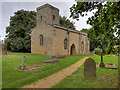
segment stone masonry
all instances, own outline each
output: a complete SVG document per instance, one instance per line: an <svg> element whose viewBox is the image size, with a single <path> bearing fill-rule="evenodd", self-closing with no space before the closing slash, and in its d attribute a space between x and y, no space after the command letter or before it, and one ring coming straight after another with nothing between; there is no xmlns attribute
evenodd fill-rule
<svg viewBox="0 0 120 90"><path fill-rule="evenodd" d="M46 54L52 56L63 55L67 56L67 55L84 54L88 54L89 52L89 41L86 33L83 33L77 30L68 29L68 28L61 26L60 27L59 20L59 9L56 8L48 4L46 4L42 6L37 8L37 14L36 23L37 23L36 27L32 30L31 35L31 53L35 53ZM67 47L65 50L64 40L66 39L67 41ZM41 38L42 35L42 39ZM42 42L40 41L42 40ZM42 43L42 45L40 44Z"/></svg>

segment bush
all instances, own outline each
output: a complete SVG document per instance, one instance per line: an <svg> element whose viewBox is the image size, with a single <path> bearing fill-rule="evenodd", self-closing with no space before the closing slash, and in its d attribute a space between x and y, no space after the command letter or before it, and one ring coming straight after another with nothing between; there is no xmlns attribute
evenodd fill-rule
<svg viewBox="0 0 120 90"><path fill-rule="evenodd" d="M118 52L118 48L115 48L113 53L116 54L118 54L119 50Z"/></svg>
<svg viewBox="0 0 120 90"><path fill-rule="evenodd" d="M95 54L100 55L102 55L100 54L104 51L103 50L99 48L95 48L95 50L94 48Z"/></svg>

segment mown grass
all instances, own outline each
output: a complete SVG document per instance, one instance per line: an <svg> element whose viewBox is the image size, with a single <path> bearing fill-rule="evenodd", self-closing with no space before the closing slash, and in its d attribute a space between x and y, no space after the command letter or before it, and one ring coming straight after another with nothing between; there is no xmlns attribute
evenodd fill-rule
<svg viewBox="0 0 120 90"><path fill-rule="evenodd" d="M2 88L18 88L23 86L34 82L48 76L57 72L65 68L66 67L67 67L81 59L85 57L87 55L83 56L84 55L69 56L63 59L59 59L59 63L51 64L45 64L41 62L45 60L51 59L51 57L46 55L35 54L27 53L16 53L8 52L8 56L3 56L2 59ZM17 67L22 63L21 59L23 56L24 55L25 55L27 59L27 62L25 62L25 65L42 65L45 67L37 69L36 70L26 71L21 71L15 70L13 69Z"/></svg>
<svg viewBox="0 0 120 90"><path fill-rule="evenodd" d="M118 79L118 71L113 69L106 69L96 68L96 73L97 77L93 77L89 78L88 77L84 77L84 66L83 64L80 68L71 75L67 77L59 83L51 88L116 88L119 86L117 85ZM104 56L104 63L112 63L116 65L118 68L118 57L114 56ZM100 63L100 56L94 55L96 56L89 56L89 57L94 59L96 63Z"/></svg>

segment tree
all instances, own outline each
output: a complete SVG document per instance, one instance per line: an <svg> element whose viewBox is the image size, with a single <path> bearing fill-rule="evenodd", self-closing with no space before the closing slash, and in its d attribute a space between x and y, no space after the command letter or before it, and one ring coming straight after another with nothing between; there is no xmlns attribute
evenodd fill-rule
<svg viewBox="0 0 120 90"><path fill-rule="evenodd" d="M96 9L96 11L92 17L89 17L88 21L86 22L91 25L92 25L93 31L94 31L93 33L96 38L97 36L97 38L100 43L100 45L98 47L102 49L102 53L104 52L104 48L106 48L106 50L111 49L110 51L112 51L115 44L116 37L120 38L120 22L119 24L120 20L120 1L118 2L106 2L102 1L104 2L77 2L77 5L74 4L70 9L71 14L71 18L72 17L75 19L79 20L79 16L82 16L87 15L87 12L91 11L95 9ZM102 63L103 59L103 54L101 54L101 61L100 65L103 66L105 66L103 62ZM103 43L106 42L108 43ZM116 36L115 34L116 32Z"/></svg>
<svg viewBox="0 0 120 90"><path fill-rule="evenodd" d="M82 29L81 32L87 33L88 37L90 40L90 51L92 51L96 48L98 47L99 43L97 39L98 38L94 36L93 33L93 29L91 28L89 29Z"/></svg>
<svg viewBox="0 0 120 90"><path fill-rule="evenodd" d="M6 33L9 35L6 35L5 43L6 43L9 50L14 51L21 51L30 52L31 48L31 28L34 28L36 24L36 12L34 11L27 11L23 10L19 10L13 14L15 14L15 15L11 17L10 18L10 24L6 29Z"/></svg>
<svg viewBox="0 0 120 90"><path fill-rule="evenodd" d="M61 25L68 28L75 29L75 28L74 24L76 23L72 22L64 16L62 18L60 15L59 19L60 17L60 25Z"/></svg>
<svg viewBox="0 0 120 90"><path fill-rule="evenodd" d="M22 9L23 10L19 10L13 14L15 14L15 15L11 17L10 18L10 24L6 29L6 33L9 35L6 35L5 43L7 44L7 48L8 50L20 52L20 51L25 52L30 52L31 50L31 29L35 27L36 25L36 12L34 11L26 11ZM62 18L60 15L60 25L65 26L65 27L75 29L74 23L72 22L64 16Z"/></svg>

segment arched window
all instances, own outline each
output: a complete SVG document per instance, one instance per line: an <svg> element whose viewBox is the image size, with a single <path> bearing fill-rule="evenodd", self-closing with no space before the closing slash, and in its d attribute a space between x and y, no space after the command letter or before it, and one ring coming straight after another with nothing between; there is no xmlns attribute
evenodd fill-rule
<svg viewBox="0 0 120 90"><path fill-rule="evenodd" d="M42 22L42 15L40 18Z"/></svg>
<svg viewBox="0 0 120 90"><path fill-rule="evenodd" d="M68 41L66 37L64 40L64 49L68 49L67 48Z"/></svg>
<svg viewBox="0 0 120 90"><path fill-rule="evenodd" d="M53 15L53 22L55 19L55 15Z"/></svg>
<svg viewBox="0 0 120 90"><path fill-rule="evenodd" d="M82 53L84 53L84 42L82 40Z"/></svg>
<svg viewBox="0 0 120 90"><path fill-rule="evenodd" d="M40 46L43 46L43 35L40 35Z"/></svg>

